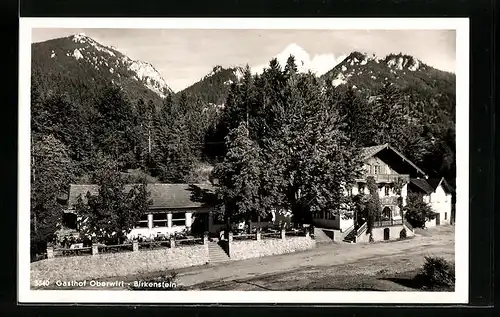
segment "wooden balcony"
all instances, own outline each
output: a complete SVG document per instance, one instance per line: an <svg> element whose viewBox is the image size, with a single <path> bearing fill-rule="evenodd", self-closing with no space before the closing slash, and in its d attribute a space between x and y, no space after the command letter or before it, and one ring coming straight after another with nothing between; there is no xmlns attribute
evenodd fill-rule
<svg viewBox="0 0 500 317"><path fill-rule="evenodd" d="M398 205L398 196L387 196L385 197L380 197L380 202L382 206L391 205Z"/></svg>
<svg viewBox="0 0 500 317"><path fill-rule="evenodd" d="M403 224L403 220L401 219L390 219L392 220L388 220L374 221L373 227L375 228L392 226L401 225Z"/></svg>
<svg viewBox="0 0 500 317"><path fill-rule="evenodd" d="M407 174L364 174L362 178L355 180L358 182L366 182L366 178L371 176L375 178L376 183L392 183L396 182L400 177L405 183L409 182L410 178L411 177Z"/></svg>

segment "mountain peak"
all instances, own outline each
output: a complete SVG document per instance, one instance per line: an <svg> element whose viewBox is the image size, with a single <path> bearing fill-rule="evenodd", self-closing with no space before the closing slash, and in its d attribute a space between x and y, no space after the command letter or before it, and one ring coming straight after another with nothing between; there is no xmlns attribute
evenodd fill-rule
<svg viewBox="0 0 500 317"><path fill-rule="evenodd" d="M400 53L398 54L390 54L386 57L385 62L386 63L388 67L398 70L408 69L410 71L415 71L419 69L422 65L421 61L420 61L412 56Z"/></svg>
<svg viewBox="0 0 500 317"><path fill-rule="evenodd" d="M73 42L78 43L86 43L89 39L93 41L92 39L88 37L85 33L77 33L79 34L75 34L72 36L71 37L73 41Z"/></svg>
<svg viewBox="0 0 500 317"><path fill-rule="evenodd" d="M138 82L159 96L163 98L169 93L172 92L161 75L151 63L138 60L133 60L123 54L113 47L104 45L95 40L83 33L79 33L63 38L61 38L33 44L36 49L37 54L42 54L52 61L46 66L61 69L59 70L77 68L79 73L83 69L86 74L90 74L91 79L100 78L109 82L118 83L124 80L132 79ZM78 65L74 65L75 61Z"/></svg>

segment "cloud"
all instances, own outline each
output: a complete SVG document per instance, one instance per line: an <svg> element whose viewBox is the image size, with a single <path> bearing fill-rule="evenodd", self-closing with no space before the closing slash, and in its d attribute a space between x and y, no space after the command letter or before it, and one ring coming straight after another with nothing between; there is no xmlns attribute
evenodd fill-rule
<svg viewBox="0 0 500 317"><path fill-rule="evenodd" d="M346 55L341 55L337 57L333 54L320 54L314 55L311 59L311 55L298 45L294 43L288 45L285 49L270 59L276 58L282 67L286 64L287 60L290 55L294 55L296 64L299 72L305 72L310 71L319 76L322 75L330 70L346 58ZM253 72L259 74L263 72L264 68L268 67L268 63L264 64L259 64L251 67Z"/></svg>

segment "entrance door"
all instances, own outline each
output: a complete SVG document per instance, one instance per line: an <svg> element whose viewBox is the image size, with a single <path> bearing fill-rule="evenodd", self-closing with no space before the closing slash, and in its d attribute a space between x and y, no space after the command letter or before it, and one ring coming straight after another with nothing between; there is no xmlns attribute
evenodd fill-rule
<svg viewBox="0 0 500 317"><path fill-rule="evenodd" d="M389 240L390 238L390 230L389 228L385 228L384 231L384 240Z"/></svg>
<svg viewBox="0 0 500 317"><path fill-rule="evenodd" d="M198 213L197 215L196 213L193 222L191 226L191 232L197 234L201 234L208 230L209 228L209 217L208 213Z"/></svg>
<svg viewBox="0 0 500 317"><path fill-rule="evenodd" d="M440 225L440 215L438 212L436 215L436 225Z"/></svg>

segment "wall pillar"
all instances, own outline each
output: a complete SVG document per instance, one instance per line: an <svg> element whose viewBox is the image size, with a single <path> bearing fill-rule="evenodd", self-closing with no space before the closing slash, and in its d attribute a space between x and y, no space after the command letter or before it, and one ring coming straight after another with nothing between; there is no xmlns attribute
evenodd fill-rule
<svg viewBox="0 0 500 317"><path fill-rule="evenodd" d="M187 229L190 229L192 224L192 213L190 212L186 212L185 215L185 225Z"/></svg>
<svg viewBox="0 0 500 317"><path fill-rule="evenodd" d="M175 240L173 236L170 236L170 248L175 248Z"/></svg>
<svg viewBox="0 0 500 317"><path fill-rule="evenodd" d="M147 215L148 227L150 231L151 231L153 227L153 214L149 214Z"/></svg>
<svg viewBox="0 0 500 317"><path fill-rule="evenodd" d="M54 248L52 247L47 247L46 253L47 255L47 259L55 258L54 257Z"/></svg>
<svg viewBox="0 0 500 317"><path fill-rule="evenodd" d="M132 244L132 248L134 252L139 251L139 246L138 241L133 241Z"/></svg>
<svg viewBox="0 0 500 317"><path fill-rule="evenodd" d="M234 252L232 248L233 240L233 232L229 231L228 233L227 250L229 257L234 257Z"/></svg>
<svg viewBox="0 0 500 317"><path fill-rule="evenodd" d="M283 239L284 241L285 237L285 229L281 229L281 239Z"/></svg>
<svg viewBox="0 0 500 317"><path fill-rule="evenodd" d="M256 240L259 241L261 240L261 228L259 228L261 227L257 228L256 233Z"/></svg>
<svg viewBox="0 0 500 317"><path fill-rule="evenodd" d="M170 228L172 227L172 213L168 213L167 216L167 227Z"/></svg>
<svg viewBox="0 0 500 317"><path fill-rule="evenodd" d="M92 252L92 256L97 255L98 253L98 245L96 244L92 244L91 250Z"/></svg>
<svg viewBox="0 0 500 317"><path fill-rule="evenodd" d="M213 226L213 211L210 210L208 214L208 230L209 232L213 232L212 228Z"/></svg>

